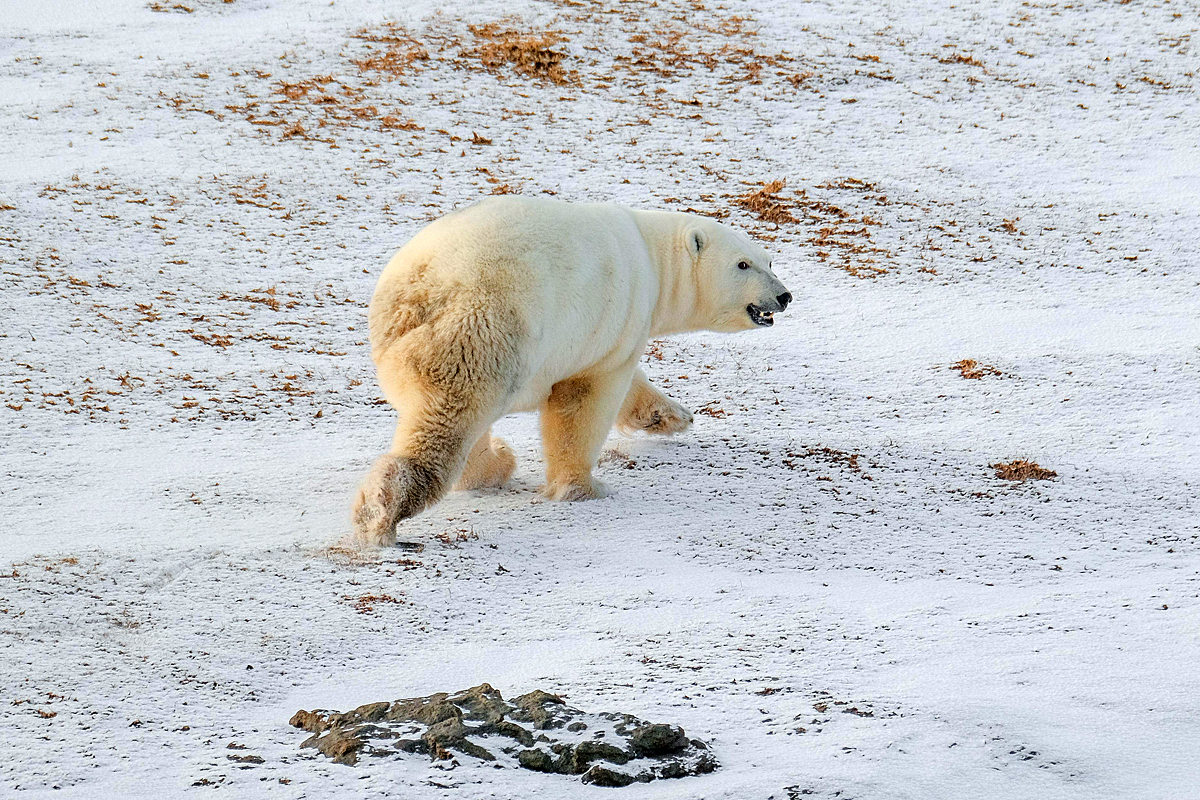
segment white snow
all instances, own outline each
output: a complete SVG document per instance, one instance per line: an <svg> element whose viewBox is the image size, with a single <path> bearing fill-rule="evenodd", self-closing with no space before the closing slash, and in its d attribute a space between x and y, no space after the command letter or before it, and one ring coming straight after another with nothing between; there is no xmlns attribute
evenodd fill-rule
<svg viewBox="0 0 1200 800"><path fill-rule="evenodd" d="M1200 536L1195 489L1200 478L1200 150L1196 0L1079 3L569 2L389 3L371 0L127 0L0 4L0 751L0 795L13 796L570 797L614 791L633 798L1198 798L1200 793ZM673 440L613 437L599 473L616 494L584 505L542 502L536 419L512 416L497 426L521 459L516 480L502 491L454 494L398 531L424 551L357 555L341 548L352 487L389 440L393 412L379 403L366 345L365 307L385 259L427 221L505 186L526 194L713 212L764 237L796 302L767 332L671 339L646 363L652 381L699 413L693 430ZM675 724L711 743L723 767L712 775L609 791L523 770L405 760L343 767L297 747L307 734L286 726L291 713L462 689L486 680L509 697L540 687L587 711L620 711ZM561 86L481 64L471 26L493 22L528 33L558 30L572 82ZM779 178L800 222L774 226L737 207L733 199ZM988 466L1021 457L1058 472L1055 480L1011 485ZM428 52L395 78L356 63L389 47ZM966 381L949 365L967 357L1002 373ZM229 753L262 755L266 763L242 770Z"/></svg>

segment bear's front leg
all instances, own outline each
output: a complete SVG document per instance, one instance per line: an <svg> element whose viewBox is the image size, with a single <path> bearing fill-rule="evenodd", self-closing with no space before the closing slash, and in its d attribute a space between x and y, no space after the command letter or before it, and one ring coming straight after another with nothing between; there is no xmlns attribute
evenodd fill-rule
<svg viewBox="0 0 1200 800"><path fill-rule="evenodd" d="M580 500L601 498L608 494L607 488L591 476L604 441L616 418L633 376L636 359L632 359L616 370L609 372L589 372L556 383L541 409L541 422L543 446L547 463L547 480L542 493L553 500Z"/></svg>
<svg viewBox="0 0 1200 800"><path fill-rule="evenodd" d="M661 392L652 385L643 371L638 367L617 418L617 427L626 434L641 430L651 434L670 435L683 432L693 423L693 413Z"/></svg>

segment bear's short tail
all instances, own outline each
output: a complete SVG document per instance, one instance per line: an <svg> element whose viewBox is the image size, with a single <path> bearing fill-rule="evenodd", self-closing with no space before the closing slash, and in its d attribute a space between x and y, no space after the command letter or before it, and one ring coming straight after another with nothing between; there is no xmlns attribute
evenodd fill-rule
<svg viewBox="0 0 1200 800"><path fill-rule="evenodd" d="M453 483L455 461L452 457L441 462L388 453L380 457L362 482L352 507L352 517L357 541L364 546L387 546L395 543L395 526L400 520L416 515L442 498Z"/></svg>

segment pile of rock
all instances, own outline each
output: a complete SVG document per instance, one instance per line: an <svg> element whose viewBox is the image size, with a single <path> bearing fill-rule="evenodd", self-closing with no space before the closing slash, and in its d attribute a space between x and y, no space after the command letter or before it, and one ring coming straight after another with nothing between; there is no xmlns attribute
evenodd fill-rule
<svg viewBox="0 0 1200 800"><path fill-rule="evenodd" d="M625 713L587 713L566 705L560 697L537 689L508 702L488 683L453 694L440 693L425 697L367 704L348 712L298 710L289 723L313 734L300 746L313 748L341 764L355 765L362 756L381 758L420 754L437 759L453 759L456 753L489 762L496 762L540 772L582 776L582 782L605 786L621 786L663 778L674 778L711 772L718 766L704 742L688 738L681 727L664 724L650 724Z"/></svg>

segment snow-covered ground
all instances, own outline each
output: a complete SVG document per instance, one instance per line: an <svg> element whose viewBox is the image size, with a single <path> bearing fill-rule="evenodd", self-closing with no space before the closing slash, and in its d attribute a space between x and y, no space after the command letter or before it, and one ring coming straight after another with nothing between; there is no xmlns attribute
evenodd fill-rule
<svg viewBox="0 0 1200 800"><path fill-rule="evenodd" d="M899 3L517 0L462 3L299 0L8 0L0 6L0 593L0 794L6 796L453 797L854 798L1200 798L1200 261L1199 3L1195 1ZM496 190L722 214L765 239L796 302L770 331L666 340L646 358L650 378L698 413L694 429L674 440L611 437L600 471L615 496L583 505L542 502L536 420L513 416L498 426L522 461L510 488L455 495L399 529L410 549L360 555L341 547L353 485L390 440L392 413L378 398L366 345L365 307L382 264L421 224ZM708 776L607 790L521 770L407 760L343 767L303 750L290 714L465 688L486 681L511 697L541 687L588 711L621 711L676 724L710 743L724 767ZM509 30L550 37L558 82L493 64ZM1058 472L1052 481L1002 482L988 465L1021 457ZM778 180L783 223L762 221L737 200ZM963 358L991 368L974 380L949 367ZM262 756L259 766L229 760L230 753Z"/></svg>

